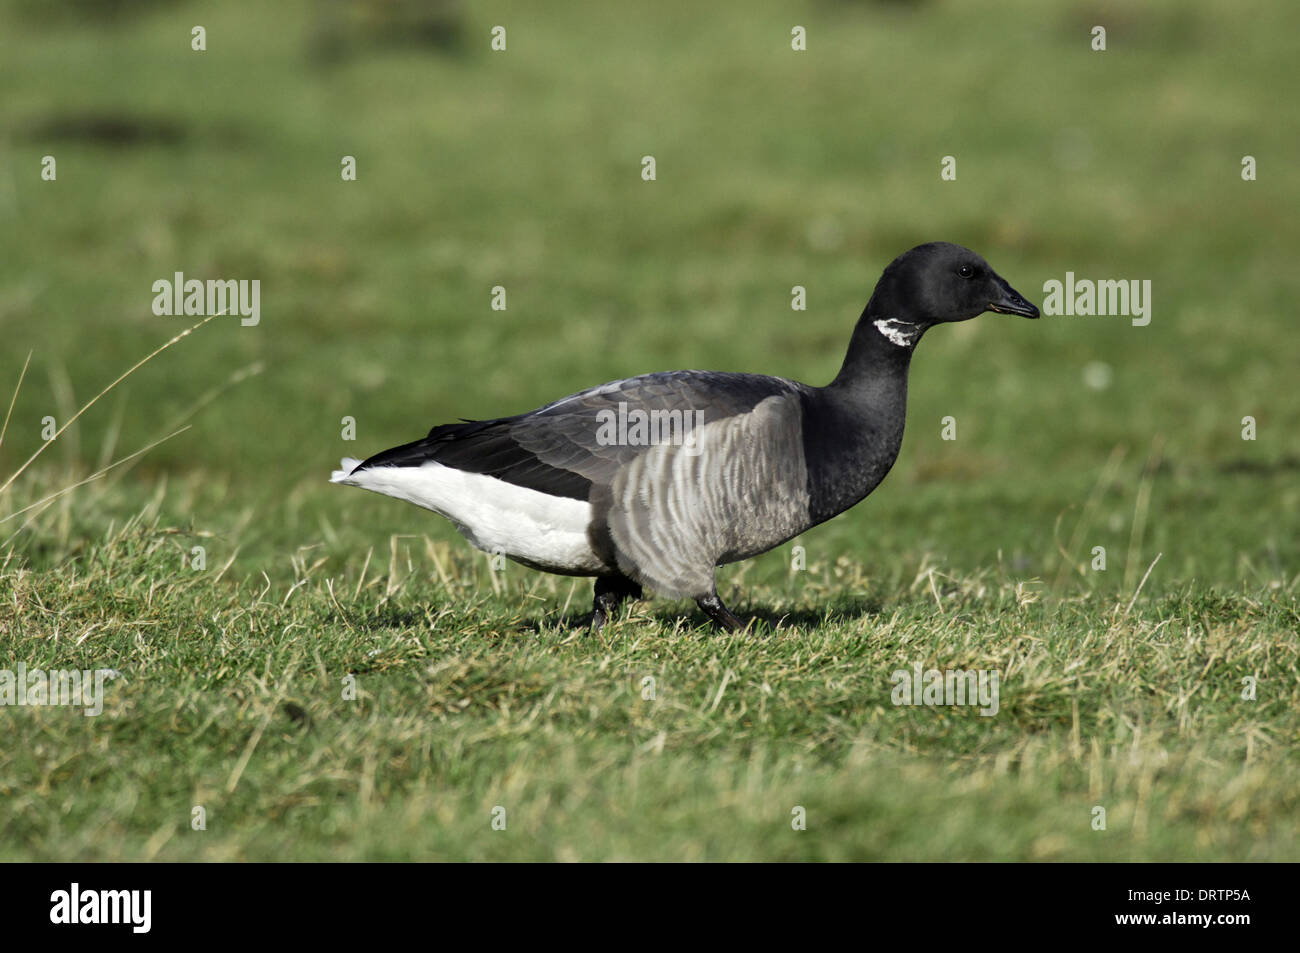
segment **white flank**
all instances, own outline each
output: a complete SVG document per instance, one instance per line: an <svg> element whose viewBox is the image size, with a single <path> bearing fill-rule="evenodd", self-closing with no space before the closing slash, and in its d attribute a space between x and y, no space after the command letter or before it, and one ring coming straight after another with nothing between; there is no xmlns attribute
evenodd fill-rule
<svg viewBox="0 0 1300 953"><path fill-rule="evenodd" d="M344 458L343 469L332 473L331 481L359 487L407 501L440 514L452 522L471 544L488 553L500 553L527 565L554 572L595 573L605 568L589 544L587 533L592 514L589 502L539 492L491 477L450 468L431 461L417 467L380 466L353 473L359 461Z"/></svg>
<svg viewBox="0 0 1300 953"><path fill-rule="evenodd" d="M916 325L896 319L883 319L875 321L874 325L880 333L886 337L894 344L901 347L911 346L919 335L919 330Z"/></svg>

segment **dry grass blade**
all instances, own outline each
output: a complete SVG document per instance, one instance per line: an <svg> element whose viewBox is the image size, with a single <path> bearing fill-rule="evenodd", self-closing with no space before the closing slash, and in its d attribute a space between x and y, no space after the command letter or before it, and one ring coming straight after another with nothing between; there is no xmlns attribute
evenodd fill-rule
<svg viewBox="0 0 1300 953"><path fill-rule="evenodd" d="M11 400L4 422L3 427L0 427L0 446L3 446L4 439L7 429L16 401L19 392L27 371L30 361L33 352L29 351L13 394Z"/></svg>
<svg viewBox="0 0 1300 953"><path fill-rule="evenodd" d="M1135 499L1134 512L1125 567L1124 589L1132 588L1136 577L1136 570L1138 566L1138 555L1144 538L1154 481L1161 461L1165 438L1158 433L1152 440L1147 462L1144 468Z"/></svg>
<svg viewBox="0 0 1300 953"><path fill-rule="evenodd" d="M13 483L35 460L47 448L56 441L59 436L92 406L150 360L216 317L224 316L225 310L216 314L210 315L176 335L147 355L109 384L74 414L58 429L50 440L44 442L0 487L0 493L6 491Z"/></svg>
<svg viewBox="0 0 1300 953"><path fill-rule="evenodd" d="M48 505L71 491L94 481L110 471L146 453L155 447L189 429L188 425L160 439L109 465L98 470L82 480L61 489L29 505L0 518L0 523L6 522L31 510ZM6 544L13 539L12 535Z"/></svg>

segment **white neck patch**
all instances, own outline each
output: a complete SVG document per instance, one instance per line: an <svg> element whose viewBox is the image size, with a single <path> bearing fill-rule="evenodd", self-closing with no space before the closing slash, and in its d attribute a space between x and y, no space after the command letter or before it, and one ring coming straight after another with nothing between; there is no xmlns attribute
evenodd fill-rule
<svg viewBox="0 0 1300 953"><path fill-rule="evenodd" d="M888 318L874 321L874 325L878 331L894 344L901 347L909 347L915 344L924 329L917 325L897 319Z"/></svg>

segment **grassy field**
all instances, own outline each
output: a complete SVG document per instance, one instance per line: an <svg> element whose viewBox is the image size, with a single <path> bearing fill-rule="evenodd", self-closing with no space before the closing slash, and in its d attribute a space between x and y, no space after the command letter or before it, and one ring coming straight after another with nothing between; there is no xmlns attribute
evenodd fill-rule
<svg viewBox="0 0 1300 953"><path fill-rule="evenodd" d="M213 319L110 390L0 493L0 669L112 669L100 717L57 706L0 708L0 860L170 860L1300 860L1300 394L1296 387L1300 181L1294 52L1300 9L1261 0L1238 3L914 3L533 4L8 2L0 15L0 404L23 377L0 449L0 485L106 384L197 319L154 315L152 283L173 276L261 280L261 323ZM1077 277L1151 279L1154 311L1146 328L1119 317L982 318L929 333L913 362L907 439L892 475L863 505L775 551L719 573L719 592L759 630L721 636L690 603L642 601L595 638L573 628L590 605L590 582L492 567L442 520L401 503L327 484L336 462L419 437L433 423L518 412L603 380L682 367L754 371L825 384L882 267L907 247L936 238L967 244L1040 305L1044 281ZM999 671L1000 710L892 704L891 673L914 667ZM70 493L47 498L185 426L189 428ZM1090 49L1092 25L1107 26L1107 51ZM807 287L807 312L790 310L792 286ZM807 27L807 51L790 50L793 25ZM488 48L496 24L507 27L507 51ZM193 25L206 27L206 52L190 50ZM508 310L491 309L492 287L507 288ZM344 155L357 158L356 182L339 176Z"/></svg>

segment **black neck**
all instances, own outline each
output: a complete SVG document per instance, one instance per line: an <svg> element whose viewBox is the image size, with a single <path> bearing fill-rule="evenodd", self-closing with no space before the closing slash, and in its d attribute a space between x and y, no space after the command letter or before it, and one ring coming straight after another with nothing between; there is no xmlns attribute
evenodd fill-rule
<svg viewBox="0 0 1300 953"><path fill-rule="evenodd" d="M890 390L901 380L904 387L914 347L927 326L902 322L876 312L870 302L855 326L842 367L827 389L837 391L845 396L858 396L863 399L883 396L881 389Z"/></svg>
<svg viewBox="0 0 1300 953"><path fill-rule="evenodd" d="M810 472L811 508L814 521L827 519L860 500L880 482L891 467L901 446L906 407L908 372L914 345L926 327L894 321L878 326L889 318L876 314L870 304L856 325L841 371L832 382L809 397L817 411L805 415L805 458L817 463Z"/></svg>

